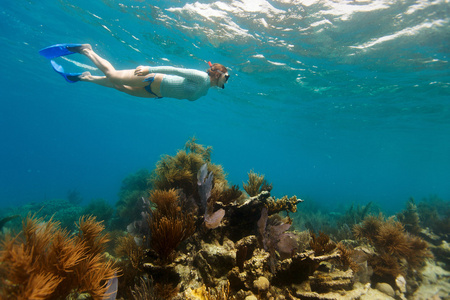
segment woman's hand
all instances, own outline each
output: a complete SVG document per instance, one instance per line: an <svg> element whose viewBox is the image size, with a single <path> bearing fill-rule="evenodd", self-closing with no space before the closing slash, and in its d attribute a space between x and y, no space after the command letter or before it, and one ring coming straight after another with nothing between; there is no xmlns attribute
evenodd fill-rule
<svg viewBox="0 0 450 300"><path fill-rule="evenodd" d="M137 76L145 76L149 74L149 67L143 66L138 66L135 70L134 74Z"/></svg>

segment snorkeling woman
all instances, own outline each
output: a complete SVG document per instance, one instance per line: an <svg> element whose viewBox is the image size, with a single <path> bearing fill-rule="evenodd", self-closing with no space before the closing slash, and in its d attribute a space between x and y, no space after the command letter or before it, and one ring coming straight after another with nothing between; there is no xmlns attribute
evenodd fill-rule
<svg viewBox="0 0 450 300"><path fill-rule="evenodd" d="M226 68L222 64L208 62L210 68L205 72L192 69L186 69L167 66L154 67L146 66L139 66L135 69L121 70L116 70L111 63L94 52L90 44L57 44L41 50L40 54L50 59L61 56L77 53L85 55L103 72L105 76L96 76L92 75L88 72L80 73L65 73L62 67L52 60L51 61L53 68L69 82L75 82L79 81L90 82L103 86L116 89L136 97L153 98L159 98L166 97L194 101L201 97L206 95L210 87L217 87L224 88L229 76Z"/></svg>

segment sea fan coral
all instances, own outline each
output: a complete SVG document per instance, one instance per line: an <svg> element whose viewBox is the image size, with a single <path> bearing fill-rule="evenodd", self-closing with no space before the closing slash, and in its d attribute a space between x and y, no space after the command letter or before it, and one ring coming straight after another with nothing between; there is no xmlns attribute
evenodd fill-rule
<svg viewBox="0 0 450 300"><path fill-rule="evenodd" d="M270 253L270 257L269 264L273 273L275 271L276 251L291 254L297 247L298 249L297 241L291 233L285 232L290 228L291 224L283 222L278 215L274 215L269 218L268 215L268 211L266 207L264 207L261 212L261 216L257 223L259 236L258 234L259 241L263 248Z"/></svg>
<svg viewBox="0 0 450 300"><path fill-rule="evenodd" d="M140 246L148 248L151 237L151 233L149 225L149 221L152 215L151 205L148 199L141 197L141 208L140 219L134 221L127 226L127 232L133 236L136 244Z"/></svg>
<svg viewBox="0 0 450 300"><path fill-rule="evenodd" d="M206 163L202 165L197 174L197 181L199 194L201 201L202 206L206 211L207 207L207 202L211 195L212 186L213 180L213 174L212 172L208 172L207 168L207 164Z"/></svg>
<svg viewBox="0 0 450 300"><path fill-rule="evenodd" d="M107 289L107 282L116 276L119 270L110 262L106 260L102 252L108 239L102 232L104 228L102 224L96 221L94 217L81 218L79 222L80 234L71 238L67 231L59 227L59 223L51 219L47 222L29 215L23 222L23 232L15 238L7 237L2 243L2 250L0 256L0 274L5 274L0 285L0 295L2 299L60 299L78 293L85 292L90 294L95 299L102 299Z"/></svg>
<svg viewBox="0 0 450 300"><path fill-rule="evenodd" d="M198 184L198 188L202 206L205 209L204 218L206 228L213 229L218 227L225 214L225 209L220 209L214 212L214 202L211 201L208 203L211 193L213 177L213 172L207 172L207 164L205 163L198 172L197 176Z"/></svg>

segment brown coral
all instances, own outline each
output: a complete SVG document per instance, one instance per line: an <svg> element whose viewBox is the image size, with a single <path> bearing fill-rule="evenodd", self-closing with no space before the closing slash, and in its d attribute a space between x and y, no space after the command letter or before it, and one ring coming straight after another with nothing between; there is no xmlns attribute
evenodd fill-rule
<svg viewBox="0 0 450 300"><path fill-rule="evenodd" d="M131 290L131 294L133 299L138 300L150 300L167 299L171 299L178 293L179 289L171 284L164 284L154 283L153 279L145 277L141 277L138 284L135 284L134 289Z"/></svg>
<svg viewBox="0 0 450 300"><path fill-rule="evenodd" d="M121 258L118 263L118 264L123 271L123 275L119 278L118 287L118 291L119 295L126 299L132 299L132 292L129 287L133 285L140 276L144 273L143 266L145 255L144 249L136 244L135 237L129 234L127 236L123 236L118 238L116 244L115 253L117 257ZM141 299L147 299L146 297Z"/></svg>
<svg viewBox="0 0 450 300"><path fill-rule="evenodd" d="M373 269L374 273L380 276L384 276L388 275L392 278L396 278L400 274L404 273L397 258L384 252L376 255L369 260L369 262Z"/></svg>
<svg viewBox="0 0 450 300"><path fill-rule="evenodd" d="M170 189L168 190L155 190L151 192L150 198L150 202L156 205L157 212L163 216L174 217L178 214L180 209L179 202L179 198L176 189Z"/></svg>
<svg viewBox="0 0 450 300"><path fill-rule="evenodd" d="M269 191L269 193L272 188L272 185L267 182L264 175L256 173L252 170L248 173L248 175L249 179L248 179L247 183L243 183L243 187L246 192L252 197L257 196L260 192L265 191Z"/></svg>
<svg viewBox="0 0 450 300"><path fill-rule="evenodd" d="M115 250L116 255L120 257L126 257L129 261L132 267L137 270L141 270L143 261L144 253L144 249L136 244L135 238L129 234L126 236L118 238L117 243Z"/></svg>
<svg viewBox="0 0 450 300"><path fill-rule="evenodd" d="M346 247L343 243L339 242L336 246L340 253L340 260L343 265L345 268L349 268L356 272L360 269L360 267L352 258L354 252L353 250Z"/></svg>
<svg viewBox="0 0 450 300"><path fill-rule="evenodd" d="M104 228L102 224L96 221L94 217L81 218L79 222L80 234L71 238L66 230L61 229L58 223L51 219L47 222L40 218L29 216L23 221L23 232L15 238L7 237L2 243L2 249L0 257L0 273L5 275L0 286L0 296L4 299L58 299L66 297L71 294L82 292L87 292L95 299L101 299L106 292L108 280L114 278L119 270L110 262L106 260L102 252L108 239L102 232Z"/></svg>
<svg viewBox="0 0 450 300"><path fill-rule="evenodd" d="M179 244L193 233L193 222L191 218L179 217L181 218L168 218L164 216L160 218L156 217L152 219L151 228L152 232L151 247L157 253L159 258L164 262L169 262L173 260L174 251Z"/></svg>
<svg viewBox="0 0 450 300"><path fill-rule="evenodd" d="M429 249L428 243L420 238L416 236L410 235L408 235L408 239L409 247L411 250L407 259L409 266L410 266L415 269L419 269L422 265L424 261L425 258L433 256Z"/></svg>
<svg viewBox="0 0 450 300"><path fill-rule="evenodd" d="M211 192L211 199L210 201L214 203L219 202L226 206L227 205L234 202L239 199L240 199L243 193L244 192L240 191L238 186L234 185L230 188L225 187L221 184L216 183L213 188Z"/></svg>
<svg viewBox="0 0 450 300"><path fill-rule="evenodd" d="M382 224L378 230L375 241L374 241L377 248L382 248L386 252L391 255L405 256L411 254L411 250L409 241L406 234L405 234L403 225L401 223L391 220Z"/></svg>
<svg viewBox="0 0 450 300"><path fill-rule="evenodd" d="M430 256L427 243L418 237L408 234L405 230L403 225L391 218L385 220L381 215L377 217L370 216L366 217L362 223L354 226L353 230L357 238L362 239L367 239L376 249L377 254L369 261L374 269L374 272L380 276L388 275L394 278L400 274L405 275L408 269L413 269L418 270L426 258Z"/></svg>
<svg viewBox="0 0 450 300"><path fill-rule="evenodd" d="M319 233L319 236L316 236L315 233L311 232L311 237L310 246L311 248L314 252L316 256L318 256L323 255L332 251L336 248L336 244L330 240L329 236L322 232Z"/></svg>
<svg viewBox="0 0 450 300"><path fill-rule="evenodd" d="M354 225L353 227L353 231L354 235L357 239L361 239L365 238L369 240L371 242L375 241L377 237L376 236L383 222L383 216L380 214L379 216L367 215L369 216L365 217L362 223Z"/></svg>
<svg viewBox="0 0 450 300"><path fill-rule="evenodd" d="M205 147L196 143L196 139L192 137L186 144L184 150L179 150L175 156L165 155L161 159L157 164L152 176L151 180L155 189L165 190L181 188L188 197L197 193L197 172L204 163L208 163L208 168L214 175L215 183L224 182L225 187L227 184L223 170L220 165L210 164L212 147Z"/></svg>
<svg viewBox="0 0 450 300"><path fill-rule="evenodd" d="M151 201L156 204L156 209L149 221L150 229L152 233L150 244L151 248L155 251L162 262L167 263L173 260L174 251L179 244L195 232L195 220L192 214L182 212L176 191L172 189L168 191L163 191L157 190L152 193Z"/></svg>
<svg viewBox="0 0 450 300"><path fill-rule="evenodd" d="M151 300L156 299L156 297L152 280L147 278L141 277L139 283L134 285L136 286L131 291L133 299L138 300Z"/></svg>

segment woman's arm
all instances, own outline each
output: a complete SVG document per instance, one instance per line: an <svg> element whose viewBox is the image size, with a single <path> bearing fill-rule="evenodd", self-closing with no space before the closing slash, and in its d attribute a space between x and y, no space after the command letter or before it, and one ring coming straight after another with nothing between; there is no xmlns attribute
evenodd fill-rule
<svg viewBox="0 0 450 300"><path fill-rule="evenodd" d="M135 75L142 76L152 73L158 73L170 75L175 75L189 79L195 81L201 81L205 79L209 75L205 72L200 71L193 69L176 68L169 66L159 66L155 67L143 66L138 66L135 71Z"/></svg>

